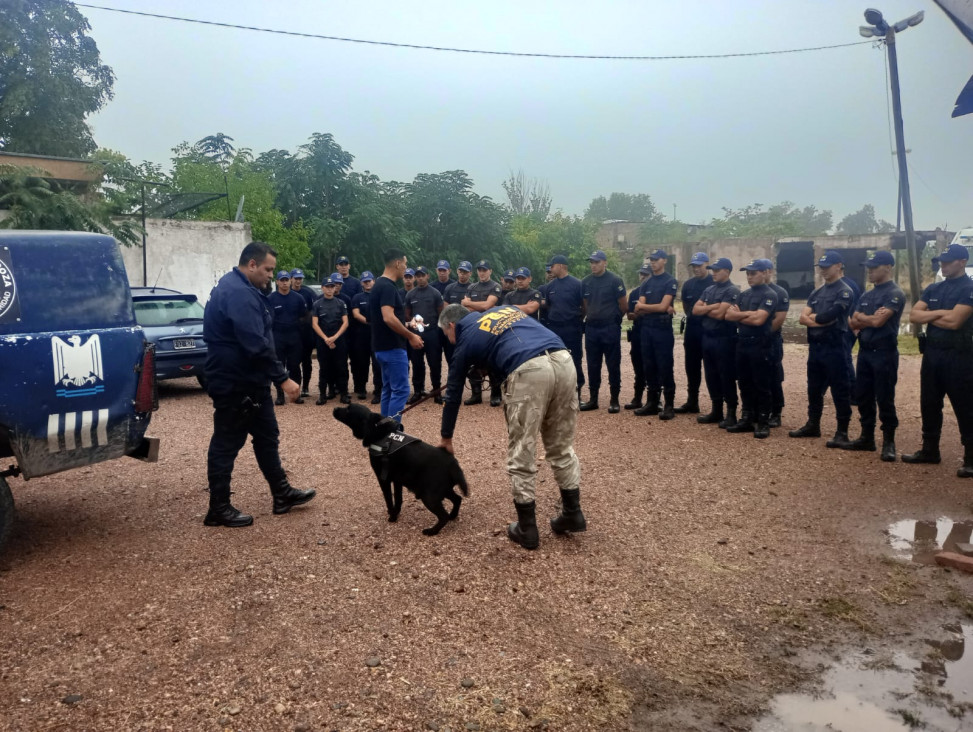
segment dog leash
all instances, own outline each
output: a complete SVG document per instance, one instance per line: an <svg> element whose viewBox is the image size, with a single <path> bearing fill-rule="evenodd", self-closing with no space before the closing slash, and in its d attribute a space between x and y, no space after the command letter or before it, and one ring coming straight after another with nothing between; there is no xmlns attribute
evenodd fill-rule
<svg viewBox="0 0 973 732"><path fill-rule="evenodd" d="M440 395L446 386L442 386L432 390L428 394L421 397L417 400L409 404L397 413L391 417L394 419L402 416L405 412L409 411L415 407L431 398L434 398Z"/></svg>

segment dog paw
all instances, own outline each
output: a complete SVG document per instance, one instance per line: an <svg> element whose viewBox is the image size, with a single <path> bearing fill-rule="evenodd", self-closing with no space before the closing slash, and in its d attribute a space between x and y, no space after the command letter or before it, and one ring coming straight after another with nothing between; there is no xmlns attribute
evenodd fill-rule
<svg viewBox="0 0 973 732"><path fill-rule="evenodd" d="M434 536L439 533L439 528L435 527L431 527L422 530L422 533L427 536Z"/></svg>

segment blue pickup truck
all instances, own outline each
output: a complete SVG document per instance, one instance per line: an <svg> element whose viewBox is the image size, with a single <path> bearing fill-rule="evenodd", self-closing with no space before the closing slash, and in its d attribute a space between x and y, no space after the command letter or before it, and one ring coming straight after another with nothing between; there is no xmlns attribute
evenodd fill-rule
<svg viewBox="0 0 973 732"><path fill-rule="evenodd" d="M13 523L13 499L7 478L19 476L25 480L124 456L155 461L158 455L158 440L145 436L151 414L158 406L153 351L135 320L131 293L117 241L106 235L70 232L0 231L0 467L11 457L15 462L0 471L0 546L7 537Z"/></svg>

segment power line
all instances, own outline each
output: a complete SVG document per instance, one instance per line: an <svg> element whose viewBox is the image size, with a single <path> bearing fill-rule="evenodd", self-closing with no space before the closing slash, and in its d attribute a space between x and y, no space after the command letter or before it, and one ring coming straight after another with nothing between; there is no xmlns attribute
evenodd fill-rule
<svg viewBox="0 0 973 732"><path fill-rule="evenodd" d="M501 51L434 46L333 36L227 23L151 13L80 3L74 3L78 7L166 20L177 21L226 28L321 40L418 50L498 56L580 60L650 61L708 59L723 59L788 54L836 49L873 43L870 41L860 41L840 44L781 50L737 53L693 55L633 56L565 54Z"/></svg>

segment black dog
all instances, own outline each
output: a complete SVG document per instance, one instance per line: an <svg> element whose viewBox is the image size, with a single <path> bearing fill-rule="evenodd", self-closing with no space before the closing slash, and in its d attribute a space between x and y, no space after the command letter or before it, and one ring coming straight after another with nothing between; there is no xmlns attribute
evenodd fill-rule
<svg viewBox="0 0 973 732"><path fill-rule="evenodd" d="M350 427L355 437L362 440L362 444L368 448L372 468L379 482L387 505L390 523L397 520L402 504L402 487L409 489L439 519L435 525L422 531L429 536L437 534L449 520L457 518L462 499L453 489L457 484L464 496L468 496L468 488L463 472L454 456L442 448L434 447L416 438L398 431L400 426L396 421L378 414L361 405L353 404L346 407L336 407L333 411L334 418ZM447 513L443 505L444 498L452 502L452 511Z"/></svg>

